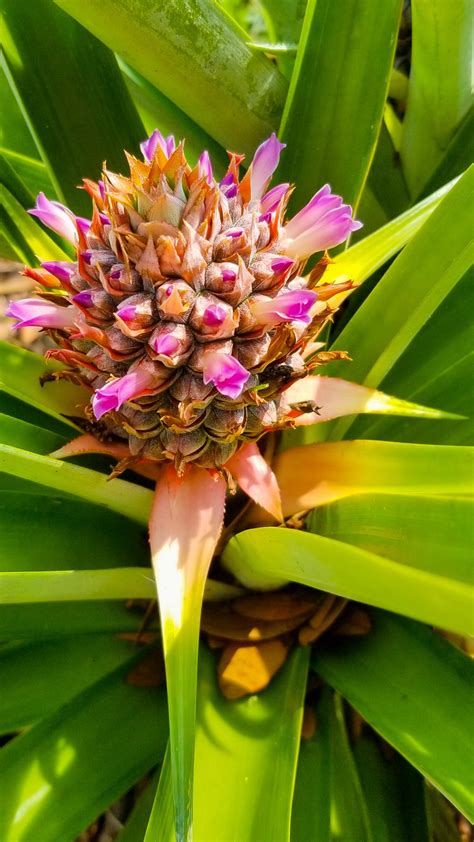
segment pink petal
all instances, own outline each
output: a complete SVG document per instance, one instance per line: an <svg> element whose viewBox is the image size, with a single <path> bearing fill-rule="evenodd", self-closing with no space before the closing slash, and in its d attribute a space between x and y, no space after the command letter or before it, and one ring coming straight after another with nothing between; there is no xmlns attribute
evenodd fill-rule
<svg viewBox="0 0 474 842"><path fill-rule="evenodd" d="M262 214L270 213L276 210L281 200L288 190L290 186L289 183L284 183L275 186L262 197L260 204Z"/></svg>
<svg viewBox="0 0 474 842"><path fill-rule="evenodd" d="M105 413L115 410L118 410L123 403L131 399L147 394L150 389L152 389L155 383L155 378L148 370L137 368L136 370L128 373L122 377L110 381L95 393L92 400L93 411L96 419L100 419Z"/></svg>
<svg viewBox="0 0 474 842"><path fill-rule="evenodd" d="M156 128L147 139L140 144L140 148L145 159L149 163L151 162L155 154L157 147L159 146L166 157L170 157L174 150L175 146L174 136L170 135L165 139L161 132Z"/></svg>
<svg viewBox="0 0 474 842"><path fill-rule="evenodd" d="M245 384L251 375L232 355L219 352L207 352L204 357L203 374L203 381L205 385L212 383L220 393L233 399L239 397L243 390Z"/></svg>
<svg viewBox="0 0 474 842"><path fill-rule="evenodd" d="M213 170L209 154L206 150L201 153L198 160L198 164L199 174L200 178L206 178L207 184L212 185L214 181L213 174Z"/></svg>
<svg viewBox="0 0 474 842"><path fill-rule="evenodd" d="M190 465L182 477L178 477L173 467L169 466L157 484L149 525L151 552L157 587L169 704L171 757L171 768L174 792L183 800L175 806L175 816L181 819L176 825L177 835L184 840L190 838L194 753L195 708L200 617L205 583L212 557L222 528L226 493L226 484L222 478L214 479L206 470Z"/></svg>
<svg viewBox="0 0 474 842"><path fill-rule="evenodd" d="M316 252L331 248L345 241L351 232L361 227L361 223L352 219L352 210L350 206L343 204L342 198L331 193L329 185L325 185L296 216L286 224L283 234L283 246L287 254L294 257L305 258Z"/></svg>
<svg viewBox="0 0 474 842"><path fill-rule="evenodd" d="M281 522L283 518L279 487L275 476L272 470L261 454L256 444L252 443L243 445L225 465L244 492L273 516L277 520Z"/></svg>
<svg viewBox="0 0 474 842"><path fill-rule="evenodd" d="M253 314L261 324L271 325L294 321L301 321L308 324L311 320L310 311L312 306L318 297L316 292L305 289L303 290L292 290L286 291L272 298L262 296L251 299L250 306Z"/></svg>
<svg viewBox="0 0 474 842"><path fill-rule="evenodd" d="M274 132L270 137L259 146L255 153L251 166L251 195L252 199L259 199L263 194L268 183L278 166L281 150L285 148L286 144L280 143Z"/></svg>
<svg viewBox="0 0 474 842"><path fill-rule="evenodd" d="M18 323L14 327L15 329L30 326L35 326L44 328L59 329L71 327L78 318L78 312L74 306L61 307L51 302L43 300L39 298L26 299L11 301L6 311L6 316L17 319Z"/></svg>
<svg viewBox="0 0 474 842"><path fill-rule="evenodd" d="M75 218L71 211L59 202L48 200L43 192L39 192L37 199L36 207L28 212L31 215L38 217L43 223L56 232L73 243L76 243L78 238Z"/></svg>

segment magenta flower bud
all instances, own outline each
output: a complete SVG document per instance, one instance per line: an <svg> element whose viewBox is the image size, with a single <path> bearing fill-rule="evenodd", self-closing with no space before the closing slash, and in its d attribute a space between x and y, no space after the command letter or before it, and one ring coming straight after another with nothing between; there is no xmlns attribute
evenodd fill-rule
<svg viewBox="0 0 474 842"><path fill-rule="evenodd" d="M240 364L236 358L231 355L218 352L207 352L204 358L203 369L203 381L205 385L212 383L219 392L225 396L234 399L238 398L242 393L244 387L251 374Z"/></svg>
<svg viewBox="0 0 474 842"><path fill-rule="evenodd" d="M88 289L80 292L73 297L73 301L83 307L88 308L93 307L93 297L92 290Z"/></svg>
<svg viewBox="0 0 474 842"><path fill-rule="evenodd" d="M91 220L86 218L80 217L76 217L76 222L79 229L84 236L88 235L91 224Z"/></svg>
<svg viewBox="0 0 474 842"><path fill-rule="evenodd" d="M78 238L75 218L71 211L59 202L48 200L43 192L39 192L37 199L36 207L28 211L29 214L37 217L52 230L71 242L76 243Z"/></svg>
<svg viewBox="0 0 474 842"><path fill-rule="evenodd" d="M221 191L226 197L228 199L234 198L237 193L237 185L233 173L228 172L222 179L219 184Z"/></svg>
<svg viewBox="0 0 474 842"><path fill-rule="evenodd" d="M49 261L41 263L41 266L61 281L69 281L72 276L77 272L77 264L65 261Z"/></svg>
<svg viewBox="0 0 474 842"><path fill-rule="evenodd" d="M285 322L300 321L309 324L311 320L309 312L317 298L317 294L310 290L292 290L281 293L274 298L255 296L249 300L249 305L253 314L259 323L270 326Z"/></svg>
<svg viewBox="0 0 474 842"><path fill-rule="evenodd" d="M97 420L110 411L118 410L126 401L142 396L151 390L155 385L155 376L146 368L137 367L134 371L131 371L122 377L108 382L101 388L95 392L92 401L93 412Z"/></svg>
<svg viewBox="0 0 474 842"><path fill-rule="evenodd" d="M33 298L10 302L6 314L7 316L18 320L18 324L14 325L14 329L30 326L35 326L43 328L60 329L71 327L74 323L78 316L77 310L72 306L63 307L39 298Z"/></svg>
<svg viewBox="0 0 474 842"><path fill-rule="evenodd" d="M228 338L234 334L236 325L233 308L227 303L208 292L204 292L197 297L189 323L190 327L198 333L201 340L207 339L210 340Z"/></svg>
<svg viewBox="0 0 474 842"><path fill-rule="evenodd" d="M218 234L214 242L213 251L213 259L217 261L225 261L245 246L246 242L245 231L241 226L234 228L230 228L223 232Z"/></svg>
<svg viewBox="0 0 474 842"><path fill-rule="evenodd" d="M260 206L262 213L266 215L275 211L280 203L281 200L288 190L290 186L288 182L283 184L277 185L265 194L261 199Z"/></svg>
<svg viewBox="0 0 474 842"><path fill-rule="evenodd" d="M143 294L138 294L129 297L124 302L120 303L116 311L116 316L126 324L129 329L135 331L146 330L154 324L155 320L155 315L154 300L149 295Z"/></svg>
<svg viewBox="0 0 474 842"><path fill-rule="evenodd" d="M200 154L198 161L198 169L200 178L205 178L208 184L211 185L214 183L213 171L209 153L205 150Z"/></svg>
<svg viewBox="0 0 474 842"><path fill-rule="evenodd" d="M285 148L286 144L280 143L275 133L271 133L273 134L257 148L251 166L251 195L252 199L259 199L263 194L267 185L278 166L281 150Z"/></svg>
<svg viewBox="0 0 474 842"><path fill-rule="evenodd" d="M361 223L352 219L352 210L350 206L343 204L341 197L333 194L329 185L325 185L297 215L284 227L283 234L282 247L288 255L303 259L317 252L331 248L345 241L351 232L363 227Z"/></svg>
<svg viewBox="0 0 474 842"><path fill-rule="evenodd" d="M281 274L285 273L293 266L295 261L291 258L282 256L276 258L271 261L271 267L272 271L276 274Z"/></svg>
<svg viewBox="0 0 474 842"><path fill-rule="evenodd" d="M216 297L235 307L246 297L251 293L253 279L242 261L238 266L232 263L211 263L206 271L205 280L205 288L213 292Z"/></svg>
<svg viewBox="0 0 474 842"><path fill-rule="evenodd" d="M175 142L174 137L170 134L166 140L159 130L155 129L149 137L139 145L145 160L149 163L151 162L155 154L157 147L159 146L166 157L170 157L175 148Z"/></svg>
<svg viewBox="0 0 474 842"><path fill-rule="evenodd" d="M105 202L106 196L105 185L102 179L98 181L98 186L100 195L103 202Z"/></svg>
<svg viewBox="0 0 474 842"><path fill-rule="evenodd" d="M228 229L228 230L224 232L226 236L231 238L234 239L238 238L242 236L244 232L242 228L234 228L232 229Z"/></svg>
<svg viewBox="0 0 474 842"><path fill-rule="evenodd" d="M149 340L148 345L152 352L151 356L155 357L168 366L175 367L183 364L192 352L194 343L193 335L189 328L182 324L165 323L158 326L153 332Z"/></svg>
<svg viewBox="0 0 474 842"><path fill-rule="evenodd" d="M99 217L102 224L103 225L110 225L110 218L105 214L101 212L99 212Z"/></svg>
<svg viewBox="0 0 474 842"><path fill-rule="evenodd" d="M234 282L237 276L237 272L235 270L227 268L223 268L221 271L221 277L225 285L229 285L230 283Z"/></svg>

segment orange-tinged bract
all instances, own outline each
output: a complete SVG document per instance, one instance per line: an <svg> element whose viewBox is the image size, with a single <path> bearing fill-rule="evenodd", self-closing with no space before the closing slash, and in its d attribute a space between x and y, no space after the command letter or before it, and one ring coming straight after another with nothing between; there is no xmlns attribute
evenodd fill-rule
<svg viewBox="0 0 474 842"><path fill-rule="evenodd" d="M209 468L224 466L242 442L254 441L270 429L291 424L298 413L315 411L313 406L293 406L284 398L287 387L308 373L318 359L305 353L330 312L328 305L316 302L317 296L300 273L311 250L311 236L320 250L344 240L356 226L350 210L325 186L287 226L283 217L291 188L284 183L265 193L283 148L274 135L260 146L246 174L239 180L241 157L230 153L229 171L219 184L214 178L208 154L203 153L194 169L187 163L183 146L155 131L142 146L144 162L128 154L129 177L104 170L100 183L84 181L93 203L92 221L79 219L61 205L40 196L34 213L52 228L76 242L77 263L45 263L41 270L26 270L42 284L41 298L14 303L9 312L23 324L36 324L50 330L60 348L49 351L94 391L86 413L96 431L127 439L132 457L158 460L171 459L179 472L188 460ZM305 245L299 254L298 241Z"/></svg>

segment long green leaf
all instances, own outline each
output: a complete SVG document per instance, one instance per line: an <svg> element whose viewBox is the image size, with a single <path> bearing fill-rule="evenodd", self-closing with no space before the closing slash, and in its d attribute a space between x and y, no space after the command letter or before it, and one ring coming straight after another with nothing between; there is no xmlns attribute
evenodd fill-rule
<svg viewBox="0 0 474 842"><path fill-rule="evenodd" d="M332 701L330 689L325 687L315 710L316 728L314 735L307 739L302 739L299 753L291 820L291 842L307 842L312 839L322 842L330 842L330 777L331 771L330 718Z"/></svg>
<svg viewBox="0 0 474 842"><path fill-rule="evenodd" d="M376 388L390 371L408 346L470 267L473 254L472 232L469 215L465 212L471 199L474 182L473 166L455 185L393 264L367 300L363 304L337 339L338 347L343 348L353 356L353 362L348 366L337 362L331 369L331 373ZM340 438L352 423L343 418L334 427L330 437Z"/></svg>
<svg viewBox="0 0 474 842"><path fill-rule="evenodd" d="M473 602L474 592L473 587L444 575L434 574L406 566L341 542L309 533L269 527L244 531L233 538L226 547L223 557L224 565L247 586L271 589L291 581L390 610L462 634L471 634L474 630Z"/></svg>
<svg viewBox="0 0 474 842"><path fill-rule="evenodd" d="M132 605L129 610L122 603L111 601L101 601L89 602L73 600L66 602L51 602L2 605L0 609L0 635L2 639L25 640L51 637L58 638L73 634L117 633L122 632L139 632L143 622L143 613L139 606L134 610ZM158 629L157 621L150 623L149 629Z"/></svg>
<svg viewBox="0 0 474 842"><path fill-rule="evenodd" d="M94 635L76 636L64 636L59 640L31 642L7 651L0 650L0 668L2 676L2 692L0 696L0 733L7 734L31 725L56 710L86 688L117 668L134 654L133 643L108 635Z"/></svg>
<svg viewBox="0 0 474 842"><path fill-rule="evenodd" d="M74 428L74 424L68 420L68 416L77 416L81 414L80 407L89 401L90 394L87 390L65 381L40 384L40 378L59 370L63 367L53 362L47 362L40 356L31 352L4 342L0 342L0 391L12 396L36 408L69 426Z"/></svg>
<svg viewBox="0 0 474 842"><path fill-rule="evenodd" d="M156 771L150 780L147 784L144 792L142 792L130 815L129 815L123 828L119 833L117 837L117 842L144 842L145 835L156 792L159 776Z"/></svg>
<svg viewBox="0 0 474 842"><path fill-rule="evenodd" d="M472 103L471 80L471 39L472 9L469 0L452 0L448 3L443 0L413 0L412 7L413 37L412 59L407 108L403 126L401 153L405 174L412 193L416 195L433 172L456 129Z"/></svg>
<svg viewBox="0 0 474 842"><path fill-rule="evenodd" d="M207 149L211 155L214 172L218 175L223 174L228 163L228 158L223 148L208 134L201 128L159 90L119 57L119 64L130 92L142 112L147 128L151 133L157 126L164 135L172 134L177 138L185 138L187 158L196 161L203 149Z"/></svg>
<svg viewBox="0 0 474 842"><path fill-rule="evenodd" d="M149 553L145 528L117 513L98 508L90 503L76 498L65 498L4 490L0 498L0 519L2 526L0 533L0 571L52 571L95 568L99 563L101 568L149 566ZM28 542L24 541L24 535L28 534ZM54 540L50 539L54 529ZM83 539L87 534L87 544Z"/></svg>
<svg viewBox="0 0 474 842"><path fill-rule="evenodd" d="M122 515L142 525L146 525L151 504L152 494L149 490L132 483L117 479L109 482L106 476L95 471L5 445L0 445L0 470L20 478L51 487L59 491L63 491Z"/></svg>
<svg viewBox="0 0 474 842"><path fill-rule="evenodd" d="M66 437L13 417L0 412L0 442L4 444L10 445L34 452L45 454L52 452L69 441Z"/></svg>
<svg viewBox="0 0 474 842"><path fill-rule="evenodd" d="M223 146L249 153L277 125L286 93L286 82L269 59L255 52L248 46L246 35L217 4L208 0L171 0L165 4L138 3L133 0L103 0L100 4L92 0L84 0L79 4L74 0L54 0L58 4L117 53Z"/></svg>
<svg viewBox="0 0 474 842"><path fill-rule="evenodd" d="M195 788L195 835L197 840L230 839L246 842L274 839L283 842L289 840L291 805L299 746L302 711L307 675L308 651L300 648L294 651L281 671L266 690L258 695L230 703L223 698L217 686L215 658L202 646L200 657L200 671L197 718Z"/></svg>
<svg viewBox="0 0 474 842"><path fill-rule="evenodd" d="M293 74L281 125L281 136L288 144L279 173L284 181L299 182L297 201L301 206L326 181L349 202L357 206L371 162L383 114L396 40L401 5L399 0L388 0L382 5L376 0L344 0L343 4L325 0L309 0Z"/></svg>
<svg viewBox="0 0 474 842"><path fill-rule="evenodd" d="M113 569L27 571L15 572L0 572L0 604L15 604L54 601L101 600L154 599L155 587L152 571L141 568L125 567Z"/></svg>
<svg viewBox="0 0 474 842"><path fill-rule="evenodd" d="M469 658L437 635L415 623L374 610L374 629L367 637L349 640L318 647L313 651L312 664L315 670L342 693L370 724L471 819L474 815L471 710L467 702L472 686L472 665Z"/></svg>
<svg viewBox="0 0 474 842"><path fill-rule="evenodd" d="M474 500L466 498L368 494L348 498L314 509L309 520L309 527L312 532L345 542L417 569L469 583L474 579L471 552L474 540Z"/></svg>
<svg viewBox="0 0 474 842"><path fill-rule="evenodd" d="M24 155L9 148L1 147L0 153L14 171L15 171L31 193L35 196L40 192L44 192L51 198L55 198L55 191L44 163L32 157Z"/></svg>
<svg viewBox="0 0 474 842"><path fill-rule="evenodd" d="M2 107L2 119L0 122L0 146L5 147L13 148L20 154L37 158L39 155L37 148L19 107L18 103L11 88L0 62L0 100Z"/></svg>
<svg viewBox="0 0 474 842"><path fill-rule="evenodd" d="M474 105L470 110L454 135L437 167L422 189L419 198L425 197L451 179L459 175L470 166L474 158Z"/></svg>
<svg viewBox="0 0 474 842"><path fill-rule="evenodd" d="M355 743L353 750L365 799L372 838L378 842L429 842L428 837L427 819L424 802L424 782L421 775L399 755L385 756L373 736L363 735Z"/></svg>
<svg viewBox="0 0 474 842"><path fill-rule="evenodd" d="M113 169L124 165L123 148L136 153L144 130L113 55L100 43L48 0L37 0L32 4L25 0L5 0L2 33L5 66L28 123L59 196L63 197L76 212L90 213L90 202L86 194L76 189L83 177L98 178L103 160ZM26 14L29 26L24 26Z"/></svg>
<svg viewBox="0 0 474 842"><path fill-rule="evenodd" d="M446 410L466 416L466 420L452 422L448 420L443 425L435 424L428 420L418 425L411 420L400 419L399 423L393 425L388 418L380 423L374 419L366 422L361 418L357 419L351 429L351 436L403 441L451 444L474 444L474 381L471 375L474 355L472 344L472 324L471 315L474 304L474 269L472 266L410 344L383 381L382 386L391 393L402 394L415 401L426 402L431 406L441 406Z"/></svg>
<svg viewBox="0 0 474 842"><path fill-rule="evenodd" d="M135 657L127 666L92 686L24 734L16 738L0 751L0 771L2 782L0 797L0 836L4 842L23 842L27 838L40 842L71 842L106 808L133 785L163 757L167 736L166 693L161 689L131 686L125 677L136 661Z"/></svg>
<svg viewBox="0 0 474 842"><path fill-rule="evenodd" d="M344 711L342 701L339 696L334 696L331 705L330 716L331 773L330 824L331 838L347 840L347 842L359 842L363 839L369 842L380 842L380 840L372 835L367 808L353 755L349 743L344 717Z"/></svg>

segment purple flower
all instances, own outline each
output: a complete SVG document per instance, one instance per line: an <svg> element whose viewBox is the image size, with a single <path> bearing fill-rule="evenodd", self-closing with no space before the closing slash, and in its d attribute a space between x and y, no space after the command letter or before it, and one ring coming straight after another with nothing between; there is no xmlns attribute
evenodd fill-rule
<svg viewBox="0 0 474 842"><path fill-rule="evenodd" d="M232 399L234 399L240 396L246 383L250 376L249 372L240 364L236 358L229 354L224 353L218 352L209 352L205 354L203 369L203 381L205 385L212 383L220 393Z"/></svg>
<svg viewBox="0 0 474 842"><path fill-rule="evenodd" d="M250 305L253 314L261 324L270 325L280 324L284 322L300 321L309 324L311 320L310 310L317 298L317 294L313 291L305 289L306 290L292 290L284 292L272 298L262 296L251 299Z"/></svg>
<svg viewBox="0 0 474 842"><path fill-rule="evenodd" d="M85 237L88 233L91 225L91 220L86 218L80 217L76 217L77 226ZM109 221L107 217L105 218Z"/></svg>
<svg viewBox="0 0 474 842"><path fill-rule="evenodd" d="M107 383L94 394L92 401L93 412L97 420L108 412L119 409L124 402L142 395L154 386L155 378L148 370L138 368L120 378L112 380Z"/></svg>
<svg viewBox="0 0 474 842"><path fill-rule="evenodd" d="M93 295L92 290L88 289L80 292L73 297L73 301L81 306L85 308L89 308L93 306Z"/></svg>
<svg viewBox="0 0 474 842"><path fill-rule="evenodd" d="M288 182L283 184L277 185L265 194L262 198L260 204L262 214L270 213L276 210L281 200L288 190L290 186Z"/></svg>
<svg viewBox="0 0 474 842"><path fill-rule="evenodd" d="M268 183L279 164L280 152L286 145L279 142L275 132L270 137L259 146L255 153L251 166L251 193L252 199L257 199L261 198Z"/></svg>
<svg viewBox="0 0 474 842"><path fill-rule="evenodd" d="M227 317L227 311L225 307L219 304L211 304L206 307L203 314L203 321L205 325L212 327L221 326Z"/></svg>
<svg viewBox="0 0 474 842"><path fill-rule="evenodd" d="M201 153L199 157L198 162L199 178L206 178L207 184L212 185L214 181L212 165L209 154L206 150Z"/></svg>
<svg viewBox="0 0 474 842"><path fill-rule="evenodd" d="M315 253L335 246L345 241L351 232L363 227L361 223L352 219L352 208L348 205L343 204L342 198L331 193L330 185L325 185L295 217L286 224L283 233L283 247L288 255L300 258L305 258Z"/></svg>
<svg viewBox="0 0 474 842"><path fill-rule="evenodd" d="M66 307L58 306L54 303L37 298L32 298L11 302L6 312L7 316L17 319L18 323L14 327L15 329L30 326L36 326L44 328L62 328L71 327L74 323L78 316L77 310L71 306Z"/></svg>
<svg viewBox="0 0 474 842"><path fill-rule="evenodd" d="M68 281L77 270L77 264L64 261L48 261L41 264L42 267L61 281Z"/></svg>
<svg viewBox="0 0 474 842"><path fill-rule="evenodd" d="M48 200L43 192L39 192L37 199L36 207L28 211L29 214L38 217L43 223L63 237L73 243L77 242L78 236L75 222L75 218L71 211L59 202Z"/></svg>
<svg viewBox="0 0 474 842"><path fill-rule="evenodd" d="M175 139L171 134L165 139L159 130L155 129L149 137L139 145L145 160L149 163L151 162L155 154L157 147L159 146L166 157L170 158L175 148Z"/></svg>
<svg viewBox="0 0 474 842"><path fill-rule="evenodd" d="M282 274L286 272L294 263L293 259L282 255L273 259L271 262L271 267L272 271L276 274Z"/></svg>
<svg viewBox="0 0 474 842"><path fill-rule="evenodd" d="M169 357L177 352L181 344L177 338L170 334L162 334L153 339L150 343L156 354Z"/></svg>

